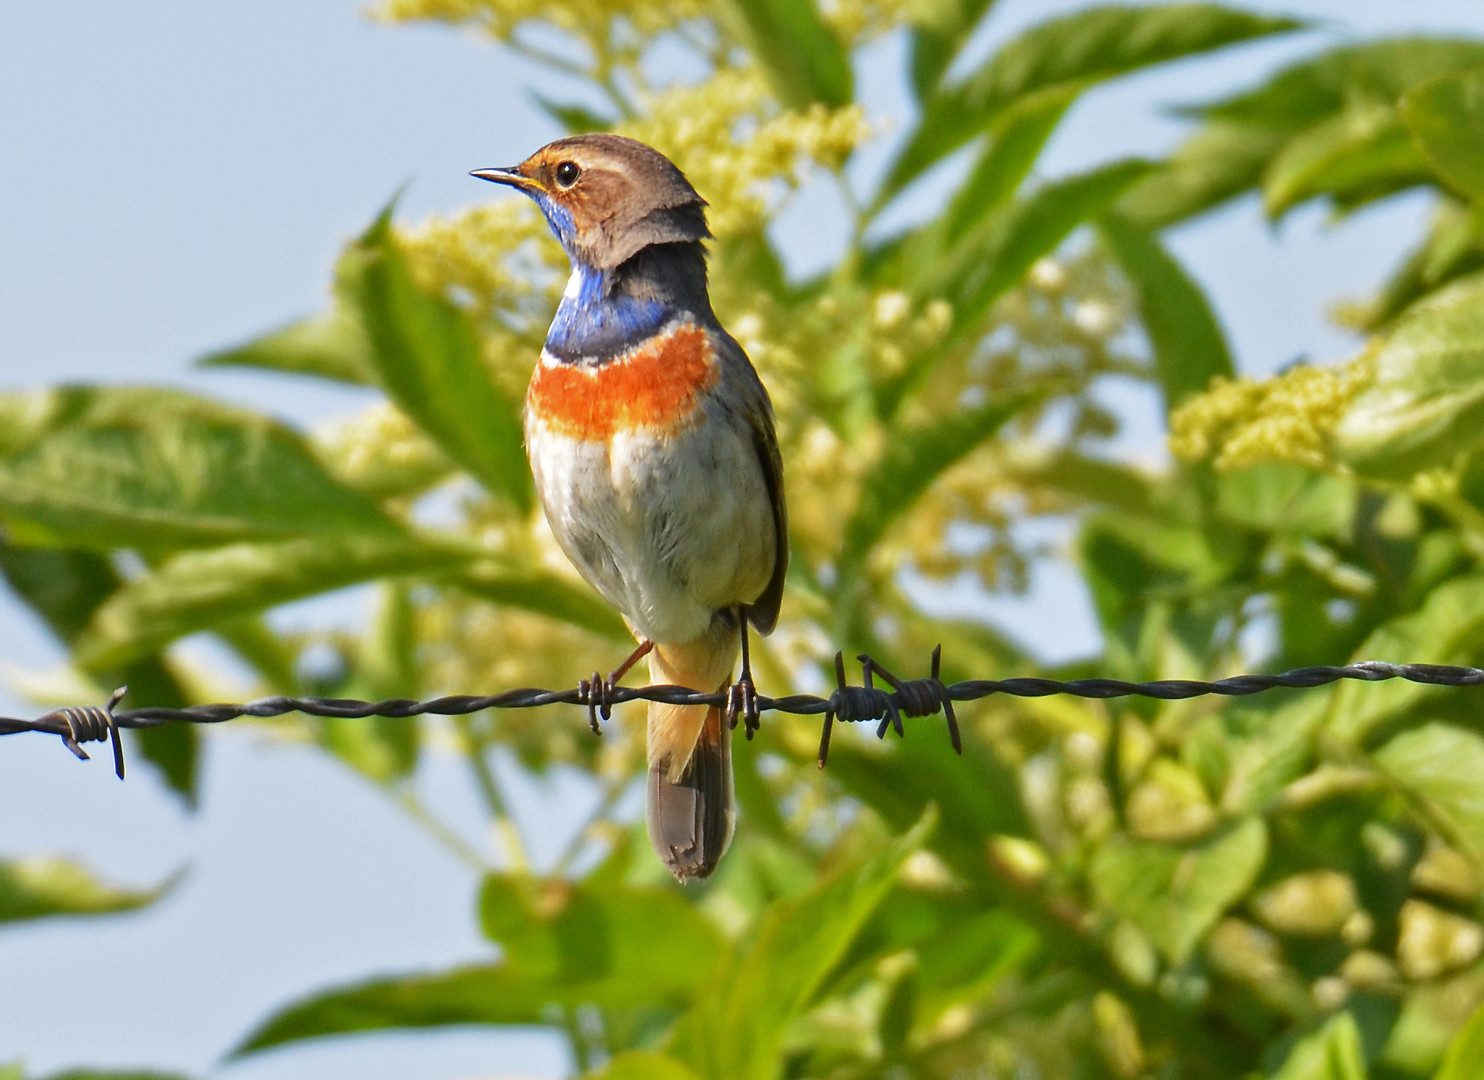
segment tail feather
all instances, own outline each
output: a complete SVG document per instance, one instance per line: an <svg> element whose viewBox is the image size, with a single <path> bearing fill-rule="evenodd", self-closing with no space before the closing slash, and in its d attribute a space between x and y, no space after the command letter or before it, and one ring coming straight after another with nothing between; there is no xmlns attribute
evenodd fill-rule
<svg viewBox="0 0 1484 1080"><path fill-rule="evenodd" d="M724 723L719 706L655 704L649 705L647 826L653 848L679 881L710 876L731 840L735 819L729 726ZM649 657L652 682L678 684L698 689L726 687L729 683L734 648L728 628L713 626L713 632L694 642L679 646L657 645Z"/></svg>

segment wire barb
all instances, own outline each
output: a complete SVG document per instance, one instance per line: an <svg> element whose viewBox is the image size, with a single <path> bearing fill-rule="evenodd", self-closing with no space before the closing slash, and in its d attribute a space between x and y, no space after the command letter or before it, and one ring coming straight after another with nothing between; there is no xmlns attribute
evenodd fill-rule
<svg viewBox="0 0 1484 1080"><path fill-rule="evenodd" d="M111 741L116 775L122 781L125 777L125 766L119 726L113 711L128 691L125 685L114 690L104 707L80 706L62 708L45 715L37 721L38 725L56 721L65 724L65 728L58 733L65 746L80 760L90 760L90 755L79 745L84 742Z"/></svg>
<svg viewBox="0 0 1484 1080"><path fill-rule="evenodd" d="M933 650L930 676L902 681L867 655L861 655L863 686L848 683L842 653L835 656L836 685L827 698L809 694L755 698L757 711L824 716L818 758L821 769L827 760L833 723L879 722L878 737L893 729L904 735L903 718L922 718L943 711L954 750L963 752L954 703L982 699L998 694L1030 698L1065 694L1094 699L1140 696L1165 700L1181 700L1203 695L1246 696L1278 688L1310 689L1345 680L1375 682L1398 679L1431 686L1467 687L1484 685L1484 668L1364 661L1342 666L1310 666L1274 675L1240 675L1214 681L1162 680L1138 683L1102 678L1068 680L1021 678L944 683L940 677L941 647ZM32 720L0 716L0 736L30 731L57 735L78 758L87 759L82 742L111 740L116 774L124 776L124 757L118 730L153 728L172 723L216 724L246 716L264 718L297 712L320 717L361 718L373 716L407 718L423 715L467 715L487 709L535 708L561 703L586 707L594 732L618 704L641 699L680 705L728 706L732 688L708 693L678 686L624 687L595 675L566 690L519 688L488 696L452 695L421 701L402 698L372 702L314 697L273 696L242 703L117 710L126 688L116 690L105 706L68 706ZM874 684L878 675L888 688Z"/></svg>

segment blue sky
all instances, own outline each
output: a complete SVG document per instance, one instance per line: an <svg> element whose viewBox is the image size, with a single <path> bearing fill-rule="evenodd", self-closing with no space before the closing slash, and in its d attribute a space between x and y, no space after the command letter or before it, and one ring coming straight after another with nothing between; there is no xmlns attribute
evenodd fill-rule
<svg viewBox="0 0 1484 1080"><path fill-rule="evenodd" d="M0 390L78 381L173 383L266 410L303 426L359 407L366 394L247 374L193 371L191 360L321 306L335 252L405 183L402 212L411 219L499 195L467 177L469 168L514 162L557 132L523 98L532 70L478 41L440 28L388 28L364 22L350 0L0 4ZM490 955L473 928L473 873L433 846L378 794L320 757L242 730L212 733L202 812L189 817L142 772L121 786L101 761L81 767L55 741L23 736L0 741L0 854L70 851L118 880L142 885L189 864L188 878L168 901L136 917L43 924L0 932L8 1005L0 1014L0 1063L20 1056L36 1074L74 1065L145 1066L245 1080L562 1075L566 1063L551 1038L474 1031L333 1041L222 1067L218 1058L272 1007L315 989L379 972L437 968ZM1408 199L1328 231L1321 212L1307 208L1270 230L1249 201L1173 233L1170 243L1211 294L1244 370L1263 374L1300 356L1339 358L1355 343L1323 321L1327 304L1373 287L1416 234L1425 206ZM1484 34L1484 11L1475 0L1313 0L1245 5L1327 19L1327 30L1125 80L1079 104L1050 149L1043 170L1053 176L1120 155L1167 151L1182 129L1156 106L1212 98L1327 40L1424 30ZM1087 628L1075 580L1051 577L1025 600L997 602L996 611L1049 653ZM63 655L9 598L0 594L0 671L48 670ZM419 783L478 842L479 810L461 772L433 756ZM807 194L781 224L798 265L829 244L829 218ZM1002 0L980 46L987 49L1037 19L1083 4ZM901 111L895 45L870 50L877 110ZM555 817L574 789L559 783L520 799L530 822ZM355 600L289 612L288 620L344 616ZM0 685L0 714L33 711Z"/></svg>

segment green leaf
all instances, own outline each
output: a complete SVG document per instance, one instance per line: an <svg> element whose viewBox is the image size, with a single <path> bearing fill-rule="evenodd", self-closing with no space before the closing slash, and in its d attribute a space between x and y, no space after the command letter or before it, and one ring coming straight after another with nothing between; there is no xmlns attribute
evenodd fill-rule
<svg viewBox="0 0 1484 1080"><path fill-rule="evenodd" d="M1018 283L1038 259L1053 252L1076 227L1101 214L1151 166L1143 161L1122 161L1046 185L1025 198L994 213L952 250L938 273L925 276L920 293L944 293L954 308L953 334L963 334L976 329L998 299ZM931 357L910 371L906 381L915 381L932 362Z"/></svg>
<svg viewBox="0 0 1484 1080"><path fill-rule="evenodd" d="M527 90L528 96L542 111L555 120L568 132L573 133L610 131L614 124L614 120L583 105L572 103L562 103L531 90Z"/></svg>
<svg viewBox="0 0 1484 1080"><path fill-rule="evenodd" d="M1476 68L1470 71L1439 76L1410 89L1402 99L1401 112L1414 139L1427 159L1449 184L1475 200L1484 197L1484 69Z"/></svg>
<svg viewBox="0 0 1484 1080"><path fill-rule="evenodd" d="M968 177L955 194L941 225L946 237L961 237L992 212L1012 198L1030 172L1042 149L1074 98L1076 93L1063 86L1050 92L1031 96L1010 109L991 126L991 139L980 155Z"/></svg>
<svg viewBox="0 0 1484 1080"><path fill-rule="evenodd" d="M105 884L79 863L53 857L33 857L0 862L0 923L64 915L90 915L136 910L152 903L170 891L180 880L181 874L177 873L158 886L148 889L129 889Z"/></svg>
<svg viewBox="0 0 1484 1080"><path fill-rule="evenodd" d="M864 478L855 510L845 527L841 561L841 578L850 576L869 554L879 539L943 473L997 433L1002 426L1026 408L1032 399L1024 396L984 404L942 419L895 432L888 440L885 452Z"/></svg>
<svg viewBox="0 0 1484 1080"><path fill-rule="evenodd" d="M453 570L470 561L470 553L404 535L385 537L322 537L258 544L242 544L173 556L143 576L127 583L98 608L87 630L75 641L75 661L89 669L103 668L153 653L174 640L234 618L297 599L384 576L420 576Z"/></svg>
<svg viewBox="0 0 1484 1080"><path fill-rule="evenodd" d="M1376 764L1396 782L1414 803L1424 807L1429 817L1441 826L1444 832L1477 861L1484 865L1484 786L1479 781L1484 771L1484 737L1462 728L1435 722L1401 733L1373 755Z"/></svg>
<svg viewBox="0 0 1484 1080"><path fill-rule="evenodd" d="M1202 291L1157 239L1116 213L1101 218L1098 228L1136 291L1139 313L1150 342L1167 414L1191 395L1205 390L1214 377L1233 375L1233 362L1222 331Z"/></svg>
<svg viewBox="0 0 1484 1080"><path fill-rule="evenodd" d="M1359 471L1377 477L1404 478L1426 468L1446 464L1484 442L1484 274L1477 273L1461 279L1416 303L1397 319L1391 331L1373 347L1374 380L1353 399L1332 435L1336 456Z"/></svg>
<svg viewBox="0 0 1484 1080"><path fill-rule="evenodd" d="M376 382L369 343L364 329L352 313L337 305L328 312L297 321L239 346L207 354L196 362L202 367L251 367L296 374L309 375L356 385L370 385Z"/></svg>
<svg viewBox="0 0 1484 1080"><path fill-rule="evenodd" d="M984 877L987 871L984 845L986 836L1025 835L1030 826L1021 799L1018 772L981 741L965 738L962 755L954 755L940 717L907 724L907 738L894 742L891 753L882 755L836 726L826 772L850 797L859 800L895 830L905 831L921 816L924 806L935 806L939 823L932 840L932 848L954 872L973 882ZM955 656L950 640L948 656Z"/></svg>
<svg viewBox="0 0 1484 1080"><path fill-rule="evenodd" d="M812 999L865 922L888 893L907 857L922 846L936 819L930 810L912 829L874 855L839 867L803 896L774 903L756 930L738 942L737 951L704 983L692 1009L678 1021L670 1052L707 1080L772 1080L777 1074L780 1051L786 1029Z"/></svg>
<svg viewBox="0 0 1484 1080"><path fill-rule="evenodd" d="M921 122L901 150L885 182L880 201L885 201L942 158L983 131L999 113L1028 95L1053 89L1084 90L1098 83L1141 68L1302 26L1297 20L1259 16L1210 4L1187 3L1145 7L1111 6L1080 11L1038 24L998 51L963 82L928 99Z"/></svg>
<svg viewBox="0 0 1484 1080"><path fill-rule="evenodd" d="M1118 203L1118 211L1139 226L1153 232L1206 211L1258 185L1269 161L1286 143L1288 135L1226 122L1210 122L1178 147L1173 155L1133 185Z"/></svg>
<svg viewBox="0 0 1484 1080"><path fill-rule="evenodd" d="M1298 203L1321 196L1329 198L1337 207L1347 210L1415 184L1428 182L1432 175L1395 107L1388 103L1358 103L1294 136L1271 161L1261 178L1267 215L1276 219Z"/></svg>
<svg viewBox="0 0 1484 1080"><path fill-rule="evenodd" d="M1141 930L1172 964L1182 965L1220 916L1244 895L1256 880L1267 854L1267 829L1260 818L1248 817L1193 845L1180 845L1115 838L1104 844L1094 857L1090 869L1090 882L1100 902Z"/></svg>
<svg viewBox="0 0 1484 1080"><path fill-rule="evenodd" d="M1402 312L1429 292L1484 267L1484 205L1477 204L1466 207L1446 198L1439 201L1427 234L1366 307L1357 329L1372 333L1385 328Z"/></svg>
<svg viewBox="0 0 1484 1080"><path fill-rule="evenodd" d="M478 334L469 316L449 300L418 288L392 236L386 213L343 256L340 266L340 293L354 306L371 345L371 359L381 385L396 404L423 429L454 460L466 468L491 492L505 496L524 514L534 506L533 486L524 452L519 404L505 398L484 367Z"/></svg>
<svg viewBox="0 0 1484 1080"><path fill-rule="evenodd" d="M590 588L553 573L521 570L507 572L488 565L476 565L446 582L465 592L499 604L533 612L573 625L613 641L632 643L632 636L621 617Z"/></svg>
<svg viewBox="0 0 1484 1080"><path fill-rule="evenodd" d="M1434 1080L1473 1080L1484 1075L1484 1005L1477 1009L1449 1045L1444 1061Z"/></svg>
<svg viewBox="0 0 1484 1080"><path fill-rule="evenodd" d="M671 1057L649 1052L631 1051L618 1054L603 1068L595 1072L584 1074L586 1080L700 1080L695 1073Z"/></svg>
<svg viewBox="0 0 1484 1080"><path fill-rule="evenodd" d="M798 109L817 102L840 108L852 102L853 78L849 54L841 41L821 18L814 0L726 0L724 9L738 27L749 52L760 61L781 101Z"/></svg>
<svg viewBox="0 0 1484 1080"><path fill-rule="evenodd" d="M1366 1080L1367 1076L1359 1029L1352 1014L1347 1011L1339 1013L1326 1022L1320 1030L1297 1043L1277 1073L1272 1080Z"/></svg>
<svg viewBox="0 0 1484 1080"><path fill-rule="evenodd" d="M61 642L71 647L87 627L98 607L119 588L123 580L106 556L93 552L50 548L26 548L0 543L0 570L13 592L35 611ZM167 784L193 806L198 793L199 732L192 726L182 724L135 731L132 735L145 759L159 768ZM163 658L147 655L124 665L92 673L107 686L127 685L130 689L129 704L180 708L190 703L179 680Z"/></svg>
<svg viewBox="0 0 1484 1080"><path fill-rule="evenodd" d="M335 694L374 701L392 698L416 698L422 696L423 682L417 656L414 608L407 583L390 580L379 585L376 607L356 652L352 677L343 690L336 688ZM420 727L414 719L376 717L327 717L314 721L324 745L342 760L374 782L385 784L407 777L417 765Z"/></svg>
<svg viewBox="0 0 1484 1080"><path fill-rule="evenodd" d="M267 418L175 391L102 388L68 395L66 410L44 434L0 459L0 517L17 541L105 550L126 547L158 550L307 534L388 533L396 528L372 499L334 482L299 435ZM56 395L45 391L31 400L45 407Z"/></svg>
<svg viewBox="0 0 1484 1080"><path fill-rule="evenodd" d="M919 101L927 99L980 22L987 10L993 6L993 0L955 0L955 2L919 5L909 11L909 17L913 23L910 41L909 68L912 86Z"/></svg>
<svg viewBox="0 0 1484 1080"><path fill-rule="evenodd" d="M481 896L481 920L488 935L503 942L507 958L500 963L465 967L441 974L376 980L315 996L281 1010L258 1028L233 1053L234 1058L292 1041L359 1031L466 1024L533 1024L549 1022L551 1006L591 1005L614 1010L680 1006L704 986L714 986L713 960L725 950L719 935L706 918L671 888L642 888L608 883L592 889L557 880L543 882L497 875L487 878ZM662 940L673 962L659 962L655 943Z"/></svg>
<svg viewBox="0 0 1484 1080"><path fill-rule="evenodd" d="M1333 49L1285 68L1258 89L1198 110L1205 118L1231 121L1247 127L1295 133L1305 130L1360 102L1395 104L1415 85L1445 73L1464 70L1484 64L1484 43L1460 38L1417 38L1390 39Z"/></svg>
<svg viewBox="0 0 1484 1080"><path fill-rule="evenodd" d="M542 1024L545 1007L557 994L574 1005L593 1000L578 987L554 987L540 979L527 978L499 964L471 965L438 974L373 980L311 997L276 1011L229 1054L228 1060L244 1057L269 1048L301 1040L366 1031L466 1024ZM620 1004L610 999L595 1004Z"/></svg>
<svg viewBox="0 0 1484 1080"><path fill-rule="evenodd" d="M1406 658L1409 662L1443 664L1473 664L1480 658L1479 643L1484 632L1484 574L1465 574L1447 579L1431 592L1417 609L1378 626L1355 652L1354 659ZM1396 680L1382 684L1341 683L1332 692L1328 731L1340 740L1359 745L1375 739L1377 734L1425 719L1428 700L1452 691Z"/></svg>
<svg viewBox="0 0 1484 1080"><path fill-rule="evenodd" d="M489 875L480 893L480 922L485 935L502 946L510 969L528 978L539 979L553 986L584 985L607 1000L632 1006L681 1004L706 982L710 966L723 950L721 935L701 911L670 886L644 887L610 884L574 886L564 882L538 883L521 876ZM687 958L685 963L656 963L655 935L661 931L670 956Z"/></svg>

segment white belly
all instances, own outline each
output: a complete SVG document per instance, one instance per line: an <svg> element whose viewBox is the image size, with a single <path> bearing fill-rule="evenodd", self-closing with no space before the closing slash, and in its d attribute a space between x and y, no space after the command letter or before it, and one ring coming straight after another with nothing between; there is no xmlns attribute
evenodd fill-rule
<svg viewBox="0 0 1484 1080"><path fill-rule="evenodd" d="M706 423L664 438L642 431L616 434L610 442L584 441L553 433L527 416L526 437L537 491L557 540L583 577L630 620L636 631L648 640L664 643L690 642L704 633L718 610L755 601L769 582L776 555L772 511L760 463L750 439L716 416Z"/></svg>

